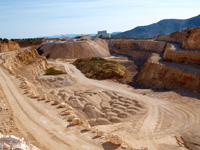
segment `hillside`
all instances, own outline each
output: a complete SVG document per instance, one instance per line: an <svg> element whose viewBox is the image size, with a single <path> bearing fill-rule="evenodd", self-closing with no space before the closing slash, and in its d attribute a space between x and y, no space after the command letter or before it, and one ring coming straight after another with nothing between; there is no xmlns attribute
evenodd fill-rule
<svg viewBox="0 0 200 150"><path fill-rule="evenodd" d="M115 37L122 37L139 38L148 38L155 37L160 34L164 35L173 33L174 32L184 30L187 28L192 28L199 27L200 25L200 15L197 16L192 18L191 18L183 20L181 19L165 19L153 24L145 26L139 26L131 30L123 32L119 34L115 35Z"/></svg>

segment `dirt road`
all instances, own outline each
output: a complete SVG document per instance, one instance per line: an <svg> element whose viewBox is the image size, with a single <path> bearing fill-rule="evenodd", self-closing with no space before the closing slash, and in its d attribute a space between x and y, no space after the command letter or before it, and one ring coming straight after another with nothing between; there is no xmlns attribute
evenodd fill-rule
<svg viewBox="0 0 200 150"><path fill-rule="evenodd" d="M183 150L187 148L178 146L177 140L175 136L192 127L196 128L199 123L200 117L198 114L200 113L199 109L195 106L199 102L189 103L191 100L179 102L176 102L153 98L140 94L134 93L134 90L126 85L124 85L110 81L99 81L86 78L80 71L76 69L73 65L59 61L52 61L48 63L53 63L65 66L66 72L74 78L80 86L97 88L117 92L123 95L125 95L143 103L147 112L136 120L131 120L128 122L116 124L109 126L98 126L98 128L106 132L113 132L123 137L127 144L134 148L138 148L147 147L151 150L167 150L171 149L176 150ZM31 99L24 95L22 90L18 88L18 81L12 76L6 73L2 67L0 67L0 83L5 94L13 114L14 119L20 131L24 137L34 145L45 150L71 150L75 149L88 150L108 149L100 143L100 140L93 140L89 134L81 134L79 129L73 128L74 129L65 128L70 124L58 117L58 110L54 107L47 103Z"/></svg>
<svg viewBox="0 0 200 150"><path fill-rule="evenodd" d="M25 139L42 149L47 150L57 150L55 149L61 150L89 149L93 149L97 150L101 147L92 142L92 140L86 137L81 136L76 130L72 131L67 131L65 126L69 125L68 123L59 118L57 112L53 109L45 104L41 104L36 100L30 99L22 94L19 89L13 81L15 77L12 77L5 73L1 67L0 70L0 83L6 96L14 116L14 120L16 121L18 127Z"/></svg>
<svg viewBox="0 0 200 150"><path fill-rule="evenodd" d="M133 124L131 120L129 121L131 122L120 125L120 127L125 126L129 128L126 132L118 130L117 133L123 137L132 147L141 147L145 146L153 150L166 150L170 149L179 150L185 149L184 147L180 147L177 143L176 137L174 136L179 136L183 132L189 128L193 127L196 128L199 123L200 118L198 114L199 114L199 110L192 101L188 100L189 101L184 101L176 102L153 98L139 94L134 93L134 90L131 88L121 84L108 81L99 81L86 78L83 74L72 65L67 63L59 62L53 62L59 64L64 65L68 73L73 75L77 82L85 86L92 86L120 93L135 99L144 103L147 108L147 114L139 119L135 124L135 119ZM105 128L105 130L111 130L107 128L109 127L103 126L105 127L100 127L101 129ZM198 100L195 102L199 104Z"/></svg>

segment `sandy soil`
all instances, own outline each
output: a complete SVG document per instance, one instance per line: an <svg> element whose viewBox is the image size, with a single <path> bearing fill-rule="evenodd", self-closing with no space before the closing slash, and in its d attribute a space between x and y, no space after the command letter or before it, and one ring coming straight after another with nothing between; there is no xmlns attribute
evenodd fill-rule
<svg viewBox="0 0 200 150"><path fill-rule="evenodd" d="M136 114L126 118L125 120L118 123L112 123L108 125L97 125L94 127L104 132L116 134L123 138L127 145L133 149L141 149L146 147L151 150L167 150L171 149L176 150L182 150L186 149L179 137L184 131L190 128L198 128L200 111L199 109L200 103L196 98L192 98L173 93L159 93L142 90L136 90L128 86L110 81L99 81L86 78L83 74L72 65L66 62L56 61L51 61L47 63L52 63L58 65L63 65L67 73L77 82L73 85L61 89L70 90L72 95L76 95L78 90L82 94L89 90L91 90L89 94L94 105L98 98L95 99L94 95L100 96L104 96L104 103L106 99L110 101L113 94L114 95L118 104L124 106L125 102L122 103L122 98L125 98L130 103L134 102L134 109L138 111ZM9 109L4 111L11 111L6 116L2 113L1 117L12 118L13 122L10 126L14 126L15 129L11 134L23 136L25 139L41 149L47 150L56 150L54 149L64 150L68 149L71 150L75 149L88 150L86 149L95 150L101 149L108 150L118 150L122 148L110 144L105 138L96 138L94 133L88 132L82 132L82 126L71 126L69 122L67 122L65 118L60 115L63 109L46 102L33 99L24 95L24 91L18 87L21 81L10 75L0 66L0 81L2 96L6 104ZM6 123L6 119L2 119L2 124ZM113 104L111 110L119 106L115 105L114 107ZM136 104L141 104L136 108L135 108ZM6 127L0 126L4 129ZM128 104L127 107L131 107Z"/></svg>

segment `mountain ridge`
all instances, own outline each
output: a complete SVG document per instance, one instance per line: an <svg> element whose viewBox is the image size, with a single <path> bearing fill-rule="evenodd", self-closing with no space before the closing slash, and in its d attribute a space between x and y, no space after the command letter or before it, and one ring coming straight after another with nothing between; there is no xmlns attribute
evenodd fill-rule
<svg viewBox="0 0 200 150"><path fill-rule="evenodd" d="M161 20L156 23L151 23L153 24L143 26L139 26L127 31L123 32L119 34L114 35L114 37L121 37L138 38L150 38L155 37L160 34L163 35L171 34L172 33L178 31L184 30L188 28L191 28L200 27L200 15L187 19L165 19Z"/></svg>

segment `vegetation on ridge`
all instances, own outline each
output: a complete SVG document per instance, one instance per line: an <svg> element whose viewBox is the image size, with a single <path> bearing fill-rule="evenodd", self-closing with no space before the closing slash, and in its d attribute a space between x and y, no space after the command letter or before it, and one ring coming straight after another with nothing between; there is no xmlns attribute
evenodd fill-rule
<svg viewBox="0 0 200 150"><path fill-rule="evenodd" d="M60 70L55 69L54 67L49 67L51 68L47 68L45 71L45 75L57 75L64 74L66 73Z"/></svg>
<svg viewBox="0 0 200 150"><path fill-rule="evenodd" d="M126 71L125 67L117 62L113 61L109 61L102 58L97 57L94 57L90 58L82 59L78 59L72 64L74 65L84 74L85 74L86 77L96 79L116 79L121 78L125 76L125 71Z"/></svg>
<svg viewBox="0 0 200 150"><path fill-rule="evenodd" d="M13 41L18 43L20 47L25 47L39 45L43 42L43 39L41 38L30 38L26 39L10 39Z"/></svg>
<svg viewBox="0 0 200 150"><path fill-rule="evenodd" d="M5 38L4 39L0 38L0 42L7 43L9 42L9 40Z"/></svg>

